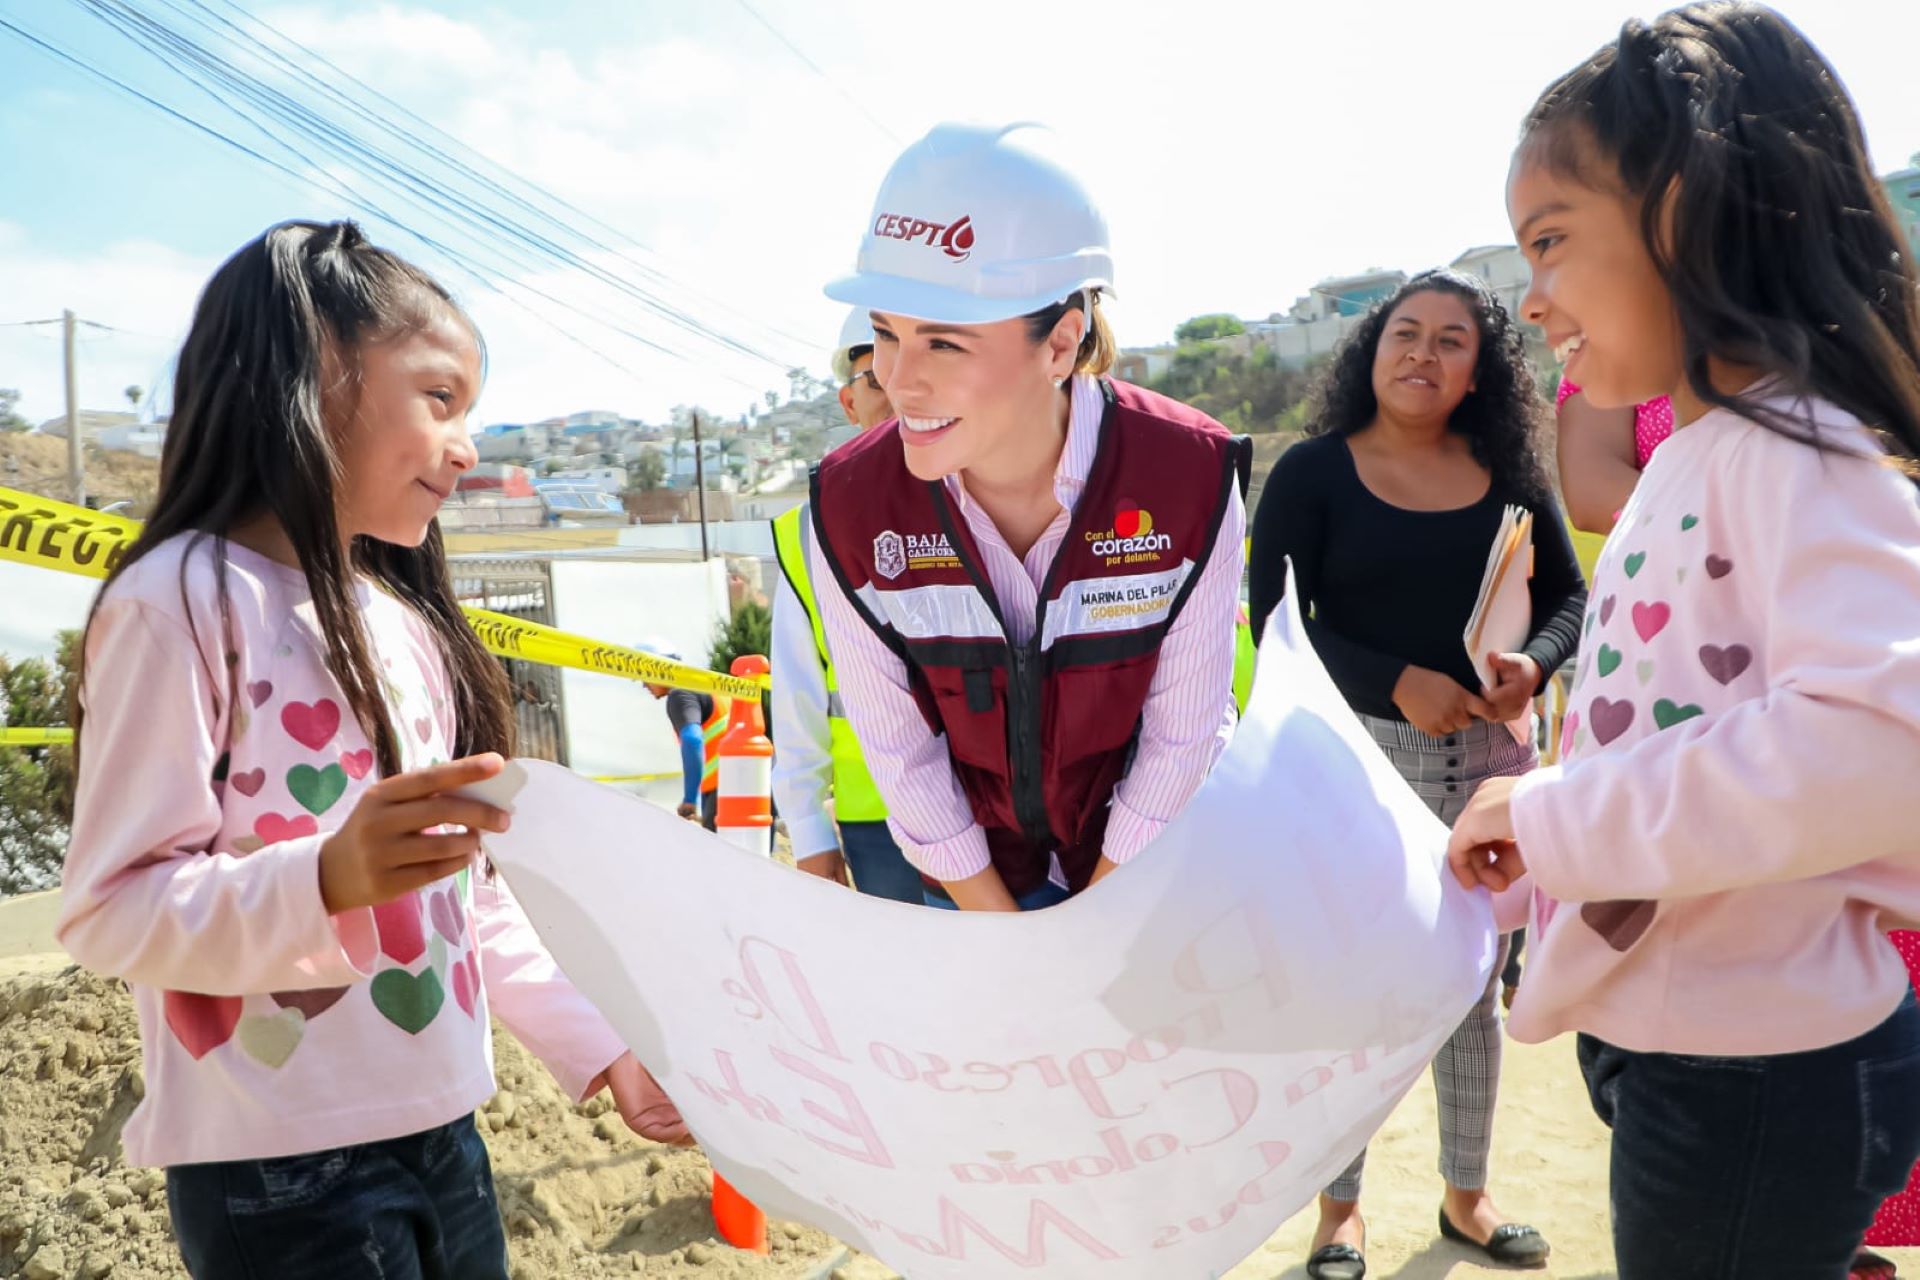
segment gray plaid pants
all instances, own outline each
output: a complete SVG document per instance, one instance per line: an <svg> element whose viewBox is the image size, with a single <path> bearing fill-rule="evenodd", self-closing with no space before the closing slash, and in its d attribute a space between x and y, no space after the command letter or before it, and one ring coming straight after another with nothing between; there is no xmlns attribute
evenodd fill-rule
<svg viewBox="0 0 1920 1280"><path fill-rule="evenodd" d="M1441 1142L1439 1171L1448 1184L1468 1191L1485 1187L1502 1053L1502 1033L1495 998L1509 942L1504 938L1485 991L1464 1020L1439 1050L1433 1062ZM1360 719L1403 777L1440 820L1452 825L1479 784L1490 777L1524 775L1539 764L1532 742L1517 743L1506 726L1480 722L1445 738L1430 737L1406 722L1361 715ZM1343 1202L1359 1200L1366 1153L1365 1148L1326 1191L1328 1198Z"/></svg>

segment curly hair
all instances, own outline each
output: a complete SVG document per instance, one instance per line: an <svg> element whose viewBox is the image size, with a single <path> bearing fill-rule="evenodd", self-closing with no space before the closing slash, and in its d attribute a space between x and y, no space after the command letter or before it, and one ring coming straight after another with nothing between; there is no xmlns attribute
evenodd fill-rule
<svg viewBox="0 0 1920 1280"><path fill-rule="evenodd" d="M1310 403L1307 434L1347 436L1373 423L1379 410L1371 379L1376 350L1393 311L1408 297L1423 292L1449 293L1465 300L1480 336L1474 387L1450 415L1449 430L1468 438L1473 455L1492 475L1497 489L1516 495L1529 506L1545 506L1552 496L1539 446L1546 416L1520 330L1489 286L1475 276L1438 268L1415 275L1389 297L1377 304L1342 342L1315 385Z"/></svg>

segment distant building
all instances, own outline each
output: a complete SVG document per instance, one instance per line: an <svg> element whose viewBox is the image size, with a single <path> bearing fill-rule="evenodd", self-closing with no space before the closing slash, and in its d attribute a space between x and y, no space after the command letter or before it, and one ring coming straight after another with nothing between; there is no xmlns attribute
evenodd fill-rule
<svg viewBox="0 0 1920 1280"><path fill-rule="evenodd" d="M138 414L122 411L79 410L78 416L81 438L85 441L97 443L101 432L116 428L138 428L142 425ZM67 418L63 415L41 423L37 429L40 434L52 436L63 440L67 438Z"/></svg>
<svg viewBox="0 0 1920 1280"><path fill-rule="evenodd" d="M1909 167L1884 176L1882 180L1897 217L1904 226L1912 252L1920 258L1920 152L1911 157Z"/></svg>

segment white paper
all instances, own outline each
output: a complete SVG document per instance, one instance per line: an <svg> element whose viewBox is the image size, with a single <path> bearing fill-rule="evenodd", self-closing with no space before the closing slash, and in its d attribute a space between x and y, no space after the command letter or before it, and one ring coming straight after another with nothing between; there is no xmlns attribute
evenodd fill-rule
<svg viewBox="0 0 1920 1280"><path fill-rule="evenodd" d="M1341 1171L1378 1127L1482 991L1496 951L1489 903L1443 874L1444 831L1365 735L1311 651L1290 603L1271 625L1247 719L1206 786L1159 840L1099 886L1052 910L1022 915L952 913L873 899L734 849L661 809L546 764L526 762L511 832L486 846L564 970L602 1009L675 1099L719 1172L775 1218L808 1221L918 1280L1034 1275L1142 1280L1218 1276L1252 1251Z"/></svg>

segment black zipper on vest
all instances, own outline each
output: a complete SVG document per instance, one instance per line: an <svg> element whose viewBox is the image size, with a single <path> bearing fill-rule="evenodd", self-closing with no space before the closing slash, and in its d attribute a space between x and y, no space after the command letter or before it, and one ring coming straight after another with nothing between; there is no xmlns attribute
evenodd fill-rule
<svg viewBox="0 0 1920 1280"><path fill-rule="evenodd" d="M1030 840L1039 847L1051 850L1056 841L1047 812L1041 755L1043 698L1040 687L1040 632L1036 629L1034 639L1026 646L1009 645L1010 666L1008 709L1008 736L1013 775L1012 793L1016 814ZM1044 620L1044 601L1040 612Z"/></svg>
<svg viewBox="0 0 1920 1280"><path fill-rule="evenodd" d="M963 566L1000 626L1008 658L1006 729L1011 794L1016 820L1033 847L1051 853L1058 843L1047 814L1040 744L1043 701L1039 685L1040 632L1025 646L1015 645L991 586L991 580L973 558L950 508L944 482L934 481L927 486L939 521ZM1044 597L1040 611L1044 618Z"/></svg>

